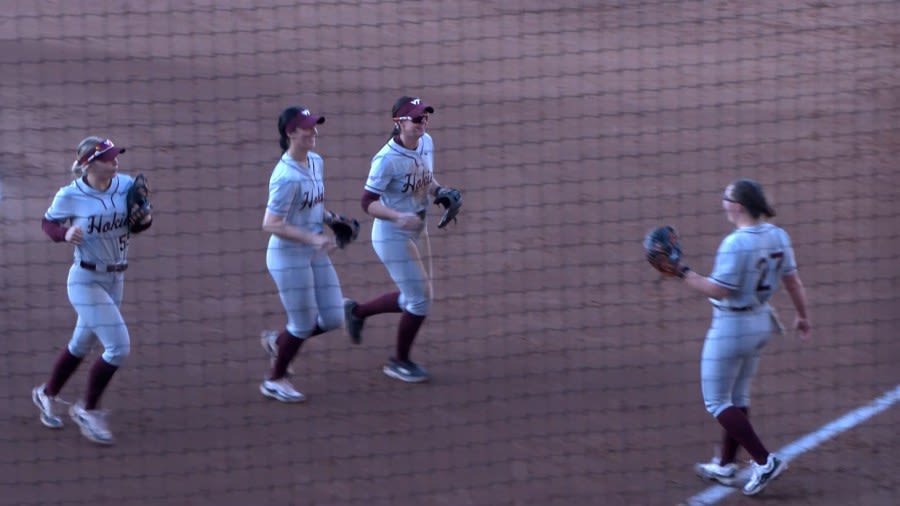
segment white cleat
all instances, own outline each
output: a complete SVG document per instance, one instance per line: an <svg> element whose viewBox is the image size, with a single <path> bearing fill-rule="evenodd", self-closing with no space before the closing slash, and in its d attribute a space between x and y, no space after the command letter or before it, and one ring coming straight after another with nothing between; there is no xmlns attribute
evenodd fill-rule
<svg viewBox="0 0 900 506"><path fill-rule="evenodd" d="M40 420L43 425L49 428L57 429L64 427L63 419L59 415L57 405L61 402L55 397L51 397L44 392L45 385L42 384L34 388L32 392L32 399L34 403L40 411Z"/></svg>
<svg viewBox="0 0 900 506"><path fill-rule="evenodd" d="M752 468L752 474L750 479L744 487L743 490L744 495L752 496L758 494L787 469L787 464L781 459L770 453L768 458L766 464L761 466L754 462L751 464Z"/></svg>
<svg viewBox="0 0 900 506"><path fill-rule="evenodd" d="M303 402L307 399L301 392L297 391L287 378L282 378L278 380L264 380L260 386L260 391L264 396L272 398L285 403L296 403Z"/></svg>
<svg viewBox="0 0 900 506"><path fill-rule="evenodd" d="M738 467L734 462L723 466L719 464L718 459L714 459L707 463L698 463L694 465L694 470L697 476L706 480L717 482L725 486L732 487L737 486L737 475Z"/></svg>
<svg viewBox="0 0 900 506"><path fill-rule="evenodd" d="M86 410L80 402L71 406L70 411L70 416L80 428L83 436L95 443L103 445L110 445L114 444L115 440L109 428L107 419L108 415L107 411L103 410Z"/></svg>

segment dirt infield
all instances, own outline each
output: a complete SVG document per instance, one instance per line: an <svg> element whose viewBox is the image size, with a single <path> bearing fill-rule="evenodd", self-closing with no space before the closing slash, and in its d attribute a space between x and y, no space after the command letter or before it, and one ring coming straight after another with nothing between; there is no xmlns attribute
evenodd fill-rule
<svg viewBox="0 0 900 506"><path fill-rule="evenodd" d="M719 209L720 190L734 177L762 180L794 244L813 310L815 341L806 347L789 336L768 345L755 388L753 417L768 446L775 450L899 384L897 265L900 132L900 8L895 1L809 2L791 9L778 2L663 2L505 1L316 3L194 0L159 2L54 0L16 3L0 15L0 143L5 154L0 165L0 308L0 403L0 505L535 505L675 505L708 487L692 475L691 463L709 458L720 433L699 397L699 353L709 317L709 303L671 283L659 283L641 258L640 239L650 227L667 222L680 228L694 270L709 273L716 246L729 229ZM390 104L405 93L420 94L438 109L429 128L436 141L436 176L464 190L465 206L457 225L432 233L437 292L434 307L413 352L436 378L428 386L399 384L381 375L380 366L392 350L396 319L382 315L367 323L364 346L354 347L339 331L321 336L302 349L296 383L310 400L291 407L266 400L256 390L268 364L256 339L261 329L284 325L283 312L265 266L266 237L260 229L269 174L279 155L275 118L284 106L302 102L329 118L321 131L329 208L362 218L358 202L371 157L388 137ZM47 241L38 224L56 189L70 180L66 171L76 142L90 134L107 135L130 150L120 158L123 170L148 172L155 190L155 225L133 241L123 311L133 339L132 355L104 397L119 441L113 448L95 448L70 424L55 433L40 426L28 392L45 378L75 319L64 288L72 248ZM884 505L896 502L900 409L895 408L799 457L763 498L767 505ZM371 220L364 219L364 241L333 256L346 295L365 300L392 287L368 240ZM85 366L62 393L70 401L84 392ZM785 294L774 301L789 322L794 314ZM735 493L718 504L751 504Z"/></svg>

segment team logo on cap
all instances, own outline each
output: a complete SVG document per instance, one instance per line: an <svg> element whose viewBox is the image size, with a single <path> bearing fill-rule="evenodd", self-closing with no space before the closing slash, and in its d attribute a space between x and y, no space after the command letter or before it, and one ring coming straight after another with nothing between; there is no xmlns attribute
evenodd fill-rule
<svg viewBox="0 0 900 506"><path fill-rule="evenodd" d="M419 98L413 98L409 103L413 105L420 105L421 102Z"/></svg>
<svg viewBox="0 0 900 506"><path fill-rule="evenodd" d="M304 116L310 116L311 114L310 110L306 109L304 109L300 111L300 114Z"/></svg>

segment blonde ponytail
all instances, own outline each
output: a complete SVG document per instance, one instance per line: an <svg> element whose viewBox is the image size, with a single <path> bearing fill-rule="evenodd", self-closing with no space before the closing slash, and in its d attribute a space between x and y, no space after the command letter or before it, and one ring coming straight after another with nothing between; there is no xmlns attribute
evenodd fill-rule
<svg viewBox="0 0 900 506"><path fill-rule="evenodd" d="M80 162L84 155L95 149L97 145L104 142L104 138L97 136L89 136L81 141L76 148L76 159L73 163L70 170L76 177L78 177L84 174L89 164L85 164Z"/></svg>
<svg viewBox="0 0 900 506"><path fill-rule="evenodd" d="M85 173L85 169L84 165L80 164L78 160L73 162L70 170L74 176L79 177Z"/></svg>

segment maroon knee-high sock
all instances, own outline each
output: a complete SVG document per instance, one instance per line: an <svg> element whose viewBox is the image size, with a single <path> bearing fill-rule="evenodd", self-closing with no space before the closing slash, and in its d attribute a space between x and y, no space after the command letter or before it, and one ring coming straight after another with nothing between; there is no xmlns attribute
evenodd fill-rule
<svg viewBox="0 0 900 506"><path fill-rule="evenodd" d="M409 361L410 350L420 328L426 317L417 315L404 311L403 312L398 326L397 341L397 359L403 361Z"/></svg>
<svg viewBox="0 0 900 506"><path fill-rule="evenodd" d="M286 331L281 332L276 339L276 344L279 348L282 346L283 342L294 337ZM325 332L321 327L317 324L315 328L309 337L317 336Z"/></svg>
<svg viewBox="0 0 900 506"><path fill-rule="evenodd" d="M737 440L732 437L727 430L723 429L722 444L720 459L720 465L726 465L732 463L736 458L737 452L739 448L739 444ZM749 421L749 407L737 407L746 415Z"/></svg>
<svg viewBox="0 0 900 506"><path fill-rule="evenodd" d="M717 419L720 424L738 443L745 448L757 464L764 465L768 458L769 453L755 432L747 416L742 410L734 406L731 406L718 415Z"/></svg>
<svg viewBox="0 0 900 506"><path fill-rule="evenodd" d="M353 310L353 315L359 318L366 318L375 315L385 313L397 313L402 312L399 303L400 291L384 294L358 306Z"/></svg>
<svg viewBox="0 0 900 506"><path fill-rule="evenodd" d="M52 371L50 379L45 385L44 391L49 396L54 397L58 395L61 390L76 370L82 361L84 357L78 357L71 354L66 346L59 355Z"/></svg>
<svg viewBox="0 0 900 506"><path fill-rule="evenodd" d="M298 353L303 343L304 339L300 339L290 334L287 330L283 330L279 335L276 341L278 345L278 353L272 368L270 376L270 380L277 380L286 376L288 366Z"/></svg>
<svg viewBox="0 0 900 506"><path fill-rule="evenodd" d="M84 409L91 410L97 409L101 396L119 367L114 365L110 364L100 357L94 364L90 371L89 376L86 395L84 401Z"/></svg>

